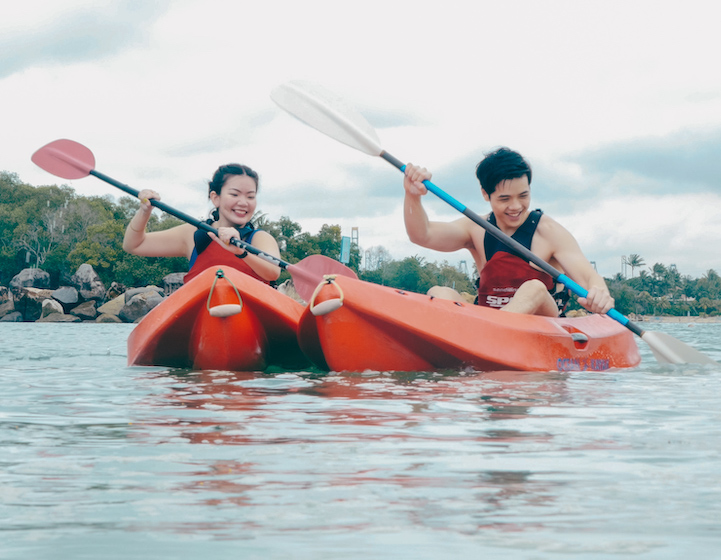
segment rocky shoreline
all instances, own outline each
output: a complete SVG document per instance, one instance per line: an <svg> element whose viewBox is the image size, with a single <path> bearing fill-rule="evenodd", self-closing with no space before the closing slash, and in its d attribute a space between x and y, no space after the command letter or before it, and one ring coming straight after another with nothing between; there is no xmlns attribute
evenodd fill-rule
<svg viewBox="0 0 721 560"><path fill-rule="evenodd" d="M86 322L109 323L135 323L182 285L185 273L172 273L163 278L162 287L152 285L129 289L115 282L107 289L91 265L83 263L65 285L51 287L49 273L36 268L28 268L23 270L11 280L9 287L0 286L0 322ZM629 318L634 322L661 323L721 323L721 317L681 316L647 316L630 314ZM279 285L278 290L303 303L293 288L292 281Z"/></svg>
<svg viewBox="0 0 721 560"><path fill-rule="evenodd" d="M115 282L107 289L91 265L83 263L69 280L66 285L51 287L49 273L36 268L26 268L11 280L9 287L0 286L0 322L66 322L129 323L136 322L183 284L184 273L173 273L163 278L163 287L149 286L129 289Z"/></svg>
<svg viewBox="0 0 721 560"><path fill-rule="evenodd" d="M83 263L64 285L51 288L49 273L36 268L28 268L23 270L11 280L9 287L0 286L0 322L53 322L74 323L78 322L115 323L136 323L158 304L183 285L184 273L172 273L163 278L162 286L151 285L143 287L129 288L114 282L107 289L91 265ZM291 279L278 286L279 291L303 303L293 287Z"/></svg>

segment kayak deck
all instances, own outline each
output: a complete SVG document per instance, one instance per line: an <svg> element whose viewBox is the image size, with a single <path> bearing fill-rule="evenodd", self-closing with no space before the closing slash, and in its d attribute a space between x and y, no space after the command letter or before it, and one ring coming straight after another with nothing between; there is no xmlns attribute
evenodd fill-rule
<svg viewBox="0 0 721 560"><path fill-rule="evenodd" d="M514 370L535 371L600 370L633 367L640 363L640 355L633 333L608 317L596 315L574 318L553 318L509 313L494 309L440 299L343 277L338 277L321 287L301 318L298 335L301 348L318 367L334 371L423 371L469 367L482 371Z"/></svg>
<svg viewBox="0 0 721 560"><path fill-rule="evenodd" d="M300 303L248 275L229 267L212 266L199 274L153 309L139 322L128 338L128 364L236 371L261 371L272 365L294 370L308 366L309 361L300 350L296 334L303 307Z"/></svg>

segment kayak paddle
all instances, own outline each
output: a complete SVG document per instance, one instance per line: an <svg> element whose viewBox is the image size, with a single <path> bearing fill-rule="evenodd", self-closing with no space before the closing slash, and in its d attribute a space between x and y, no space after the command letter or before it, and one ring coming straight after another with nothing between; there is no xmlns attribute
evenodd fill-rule
<svg viewBox="0 0 721 560"><path fill-rule="evenodd" d="M92 175L137 198L140 192L94 169L95 161L93 153L84 145L68 139L59 139L44 146L35 152L31 159L38 166L52 174L65 179L79 179ZM267 261L288 271L291 275L296 291L305 301L309 301L317 285L322 281L324 275L333 274L357 278L356 273L338 261L322 255L312 255L295 264L288 263L237 238L231 238L231 243ZM200 229L217 234L217 230L202 220L193 217L158 200L150 199L150 203L157 208Z"/></svg>
<svg viewBox="0 0 721 560"><path fill-rule="evenodd" d="M334 139L369 155L381 157L400 170L405 171L405 164L382 149L376 132L363 116L342 99L314 84L302 81L292 81L276 87L271 93L272 100L283 109L306 124ZM429 181L423 181L427 189L487 231L491 235L550 275L554 280L563 284L580 297L587 297L588 291L573 280L540 258L525 247ZM666 334L645 331L615 309L611 309L607 314L637 335L648 344L659 363L678 364L691 363L719 365L716 361L686 344Z"/></svg>

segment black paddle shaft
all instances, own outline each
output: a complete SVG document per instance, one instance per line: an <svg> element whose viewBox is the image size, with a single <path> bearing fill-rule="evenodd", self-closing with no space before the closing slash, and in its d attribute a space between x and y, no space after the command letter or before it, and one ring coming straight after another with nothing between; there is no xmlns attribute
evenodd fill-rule
<svg viewBox="0 0 721 560"><path fill-rule="evenodd" d="M217 230L204 221L193 217L168 205L161 201L154 199L149 199L151 205L181 220L207 232L218 234ZM290 265L286 262L260 250L248 243L232 236L230 243L282 268L285 269ZM138 199L139 191L104 174L93 169L90 174L112 185Z"/></svg>

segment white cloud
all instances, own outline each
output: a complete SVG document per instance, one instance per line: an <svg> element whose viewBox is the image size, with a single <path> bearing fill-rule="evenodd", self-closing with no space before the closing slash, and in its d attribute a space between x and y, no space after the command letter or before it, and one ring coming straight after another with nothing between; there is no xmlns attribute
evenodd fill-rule
<svg viewBox="0 0 721 560"><path fill-rule="evenodd" d="M721 238L721 225L718 221L717 209L721 207L721 194L678 194L661 197L647 196L635 196L607 199L591 208L558 218L568 229L572 231L582 247L592 247L598 257L587 250L590 259L596 258L599 271L607 277L621 271L621 255L639 254L649 267L658 262L667 265L675 264L681 274L699 277L710 268L719 268L718 252L715 245ZM605 216L605 220L600 221L598 215Z"/></svg>
<svg viewBox="0 0 721 560"><path fill-rule="evenodd" d="M601 273L610 276L619 271L621 254L640 253L648 262L676 263L682 273L698 275L709 268L721 269L715 248L721 241L708 209L719 202L716 194L689 196L656 192L652 177L631 201L599 183L598 177L568 155L699 128L721 129L721 74L713 71L719 49L716 19L708 2L653 1L592 3L571 1L461 2L368 1L352 6L327 1L252 3L188 0L164 4L148 14L135 15L124 3L54 2L37 0L4 7L0 30L6 49L19 40L28 54L34 42L48 46L43 31L51 29L66 57L28 57L23 65L0 78L0 169L18 173L23 181L36 185L62 182L33 166L29 157L39 146L63 136L85 143L95 153L98 169L137 188L153 185L168 203L196 216L206 213L205 182L219 164L238 160L260 171L272 219L286 214L312 232L325 223L342 223L346 235L357 225L362 246L385 245L397 259L417 253L436 260L467 257L429 253L409 244L404 234L399 209L401 199L400 174L385 163L333 142L281 112L268 97L276 84L299 78L319 82L346 98L373 119L385 148L396 156L440 172L502 143L524 152L539 172L549 170L545 180L578 185L574 191L536 193L543 206L574 209L552 214L574 232ZM67 46L81 14L109 14L103 24L132 25L140 32L132 41L117 40L112 49L98 39L98 51L80 52L74 60ZM452 193L471 193L464 204L485 213L471 170L438 185ZM90 177L71 183L81 195L119 193ZM428 201L431 212L452 219L453 211ZM397 200L379 194L386 181ZM585 205L589 191L597 198L591 207ZM299 205L297 193L308 197Z"/></svg>

